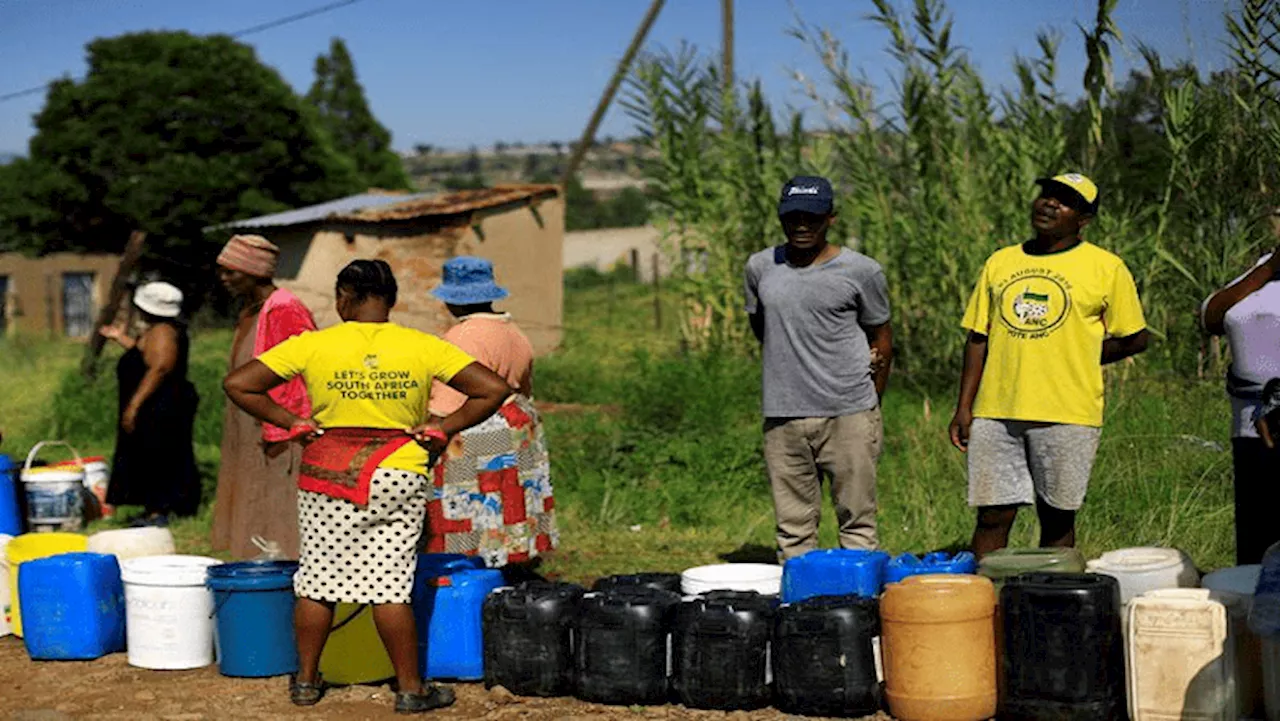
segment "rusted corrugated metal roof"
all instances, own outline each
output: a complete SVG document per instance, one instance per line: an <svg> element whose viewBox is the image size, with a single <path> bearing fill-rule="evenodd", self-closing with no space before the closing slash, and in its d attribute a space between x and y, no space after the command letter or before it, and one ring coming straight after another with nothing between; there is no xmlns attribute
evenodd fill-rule
<svg viewBox="0 0 1280 721"><path fill-rule="evenodd" d="M298 209L207 227L205 231L224 229L244 229L292 226L320 222L375 223L389 221L403 221L426 217L464 214L514 203L553 197L558 193L558 185L506 185L489 188L441 193L396 194L373 191Z"/></svg>
<svg viewBox="0 0 1280 721"><path fill-rule="evenodd" d="M359 222L412 219L420 217L463 214L516 202L552 197L558 193L558 187L553 185L504 185L491 188L459 191L427 196L414 196L399 203L361 209L338 219Z"/></svg>

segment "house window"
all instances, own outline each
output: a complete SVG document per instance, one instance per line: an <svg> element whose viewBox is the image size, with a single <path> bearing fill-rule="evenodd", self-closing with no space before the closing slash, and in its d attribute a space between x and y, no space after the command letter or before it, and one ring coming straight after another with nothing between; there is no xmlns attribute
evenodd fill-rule
<svg viewBox="0 0 1280 721"><path fill-rule="evenodd" d="M7 330L8 314L8 304L9 282L8 276L0 275L0 334L4 334Z"/></svg>
<svg viewBox="0 0 1280 721"><path fill-rule="evenodd" d="M62 309L64 334L69 337L88 337L92 332L95 318L94 287L94 273L63 273Z"/></svg>

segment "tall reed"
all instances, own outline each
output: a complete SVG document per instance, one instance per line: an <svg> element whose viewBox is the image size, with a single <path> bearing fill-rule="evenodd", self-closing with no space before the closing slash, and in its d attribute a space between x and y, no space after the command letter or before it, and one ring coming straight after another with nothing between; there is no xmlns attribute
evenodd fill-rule
<svg viewBox="0 0 1280 721"><path fill-rule="evenodd" d="M643 58L630 81L626 106L644 141L658 152L643 168L656 193L657 213L676 263L686 342L746 354L755 348L742 313L742 269L748 254L780 240L774 206L779 185L789 176L809 172L827 175L837 184L840 220L836 238L880 260L888 276L902 377L926 388L952 382L963 337L956 324L984 259L997 248L1026 238L1035 178L1072 170L1090 172L1102 188L1102 211L1087 238L1122 255L1135 273L1158 345L1144 362L1187 373L1218 369L1222 359L1205 353L1195 314L1201 298L1246 268L1271 241L1261 220L1276 202L1280 130L1279 74L1280 0L1246 0L1228 16L1231 68L1208 76L1186 65L1170 70L1150 48L1138 48L1147 61L1141 80L1160 98L1155 109L1165 173L1154 203L1130 182L1133 170L1118 137L1112 56L1124 36L1113 16L1117 0L1098 0L1093 26L1079 28L1088 59L1078 106L1065 102L1057 67L1062 35L1050 27L1037 36L1037 55L1014 58L1015 87L990 89L953 35L952 16L943 0L912 0L906 13L893 0L874 0L867 20L883 29L897 66L890 92L883 93L850 67L848 52L837 32L798 21L789 33L816 53L825 77L796 79L822 112L827 126L806 131L795 114L780 123L757 82L724 91L714 63L687 46Z"/></svg>

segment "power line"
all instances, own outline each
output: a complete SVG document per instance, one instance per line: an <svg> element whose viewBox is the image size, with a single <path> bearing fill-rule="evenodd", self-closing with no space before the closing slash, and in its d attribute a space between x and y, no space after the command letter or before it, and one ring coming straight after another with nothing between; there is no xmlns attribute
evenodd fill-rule
<svg viewBox="0 0 1280 721"><path fill-rule="evenodd" d="M302 12L233 32L229 33L230 37L237 38L275 28L305 19L360 2L362 0L340 0ZM42 85L0 95L0 103L39 93L48 89L54 83L50 82Z"/></svg>
<svg viewBox="0 0 1280 721"><path fill-rule="evenodd" d="M342 0L339 2L335 2L290 16L258 25L242 30L230 33L230 37L237 38L284 25L321 14L342 7L354 4L361 0Z"/></svg>

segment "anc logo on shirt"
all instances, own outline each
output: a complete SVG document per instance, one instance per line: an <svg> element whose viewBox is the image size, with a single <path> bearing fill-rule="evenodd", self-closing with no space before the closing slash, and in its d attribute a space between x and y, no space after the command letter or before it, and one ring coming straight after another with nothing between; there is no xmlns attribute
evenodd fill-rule
<svg viewBox="0 0 1280 721"><path fill-rule="evenodd" d="M1057 329L1066 318L1071 302L1068 285L1060 275L1039 270L1018 274L1005 285L1001 291L998 305L1000 318L1007 328L1015 334L1026 334L1031 337L1042 337Z"/></svg>
<svg viewBox="0 0 1280 721"><path fill-rule="evenodd" d="M379 366L379 360L377 354L367 354L363 360L363 364L367 369L376 370Z"/></svg>

